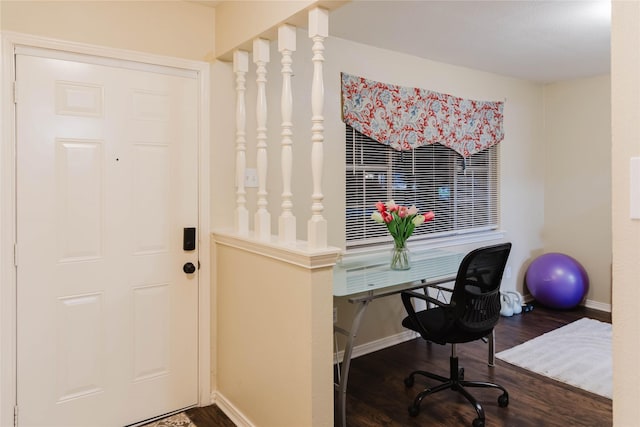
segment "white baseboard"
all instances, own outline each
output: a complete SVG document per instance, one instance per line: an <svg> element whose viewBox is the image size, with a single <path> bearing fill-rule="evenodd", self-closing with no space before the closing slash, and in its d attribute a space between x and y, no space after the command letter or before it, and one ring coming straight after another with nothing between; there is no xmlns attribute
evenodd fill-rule
<svg viewBox="0 0 640 427"><path fill-rule="evenodd" d="M241 427L255 427L253 423L227 399L223 395L216 391L211 392L211 398L212 404L215 404L236 426Z"/></svg>
<svg viewBox="0 0 640 427"><path fill-rule="evenodd" d="M352 354L352 359L417 338L419 336L416 332L410 331L406 331L380 339L359 345L354 347ZM219 392L213 391L211 394L211 403L216 404L235 425L239 427L255 427L250 420ZM607 312L611 312L611 305L591 300L586 300L584 304L586 307ZM339 351L336 356L338 361L342 362L344 355L344 351ZM532 295L525 295L524 299L526 303L533 301Z"/></svg>
<svg viewBox="0 0 640 427"><path fill-rule="evenodd" d="M404 342L415 338L420 335L412 331L406 331L401 333L370 342L354 347L352 358L354 358ZM217 405L228 418L238 427L255 427L253 423L227 399L218 390L211 392L211 403ZM340 351L337 356L339 361L342 361L344 352Z"/></svg>
<svg viewBox="0 0 640 427"><path fill-rule="evenodd" d="M590 300L587 299L584 304L585 307L594 309L606 312L611 313L612 309L612 308L611 304L608 304L596 301Z"/></svg>
<svg viewBox="0 0 640 427"><path fill-rule="evenodd" d="M612 309L611 304L604 303L592 300L587 299L582 305L588 308L606 312L611 313ZM528 303L535 301L531 294L525 294L523 300Z"/></svg>
<svg viewBox="0 0 640 427"><path fill-rule="evenodd" d="M352 359L361 356L410 340L418 337L419 336L416 332L410 331L406 331L380 339L359 345L354 347L352 354ZM344 351L339 351L336 356L338 362L342 362L344 355ZM333 363L337 363L335 359Z"/></svg>

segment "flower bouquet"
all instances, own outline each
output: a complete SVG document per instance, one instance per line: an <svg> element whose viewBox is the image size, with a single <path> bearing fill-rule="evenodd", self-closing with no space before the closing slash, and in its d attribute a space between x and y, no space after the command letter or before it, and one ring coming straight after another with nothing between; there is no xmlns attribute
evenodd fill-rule
<svg viewBox="0 0 640 427"><path fill-rule="evenodd" d="M417 208L413 205L409 207L398 205L391 199L388 203L376 202L376 211L371 216L374 221L386 224L388 230L394 240L394 248L392 253L391 268L398 270L405 270L410 268L409 255L406 245L406 241L412 234L415 228L425 222L433 220L435 215L431 210L423 214L419 214Z"/></svg>

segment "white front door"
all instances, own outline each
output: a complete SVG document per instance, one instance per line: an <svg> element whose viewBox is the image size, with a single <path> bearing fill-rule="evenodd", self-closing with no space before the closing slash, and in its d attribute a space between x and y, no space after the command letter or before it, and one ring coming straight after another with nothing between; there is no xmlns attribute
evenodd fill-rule
<svg viewBox="0 0 640 427"><path fill-rule="evenodd" d="M108 60L55 55L36 50L16 55L17 107L17 398L20 426L123 426L198 403L198 350L197 346L198 272L184 273L183 266L188 263L198 266L198 251L183 248L183 229L198 225L198 85L195 76L183 71Z"/></svg>

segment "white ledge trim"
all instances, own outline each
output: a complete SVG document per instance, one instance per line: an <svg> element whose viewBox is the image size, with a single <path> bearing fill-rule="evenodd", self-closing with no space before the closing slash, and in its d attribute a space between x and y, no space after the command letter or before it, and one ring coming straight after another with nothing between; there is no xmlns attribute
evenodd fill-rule
<svg viewBox="0 0 640 427"><path fill-rule="evenodd" d="M289 244L280 242L277 236L271 236L271 240L265 241L253 236L253 231L246 235L240 235L232 231L222 230L217 230L212 233L212 238L215 243L244 250L250 252L309 269L316 269L320 268L333 267L336 263L342 250L334 246L321 249L310 249L307 242L298 240L294 243Z"/></svg>

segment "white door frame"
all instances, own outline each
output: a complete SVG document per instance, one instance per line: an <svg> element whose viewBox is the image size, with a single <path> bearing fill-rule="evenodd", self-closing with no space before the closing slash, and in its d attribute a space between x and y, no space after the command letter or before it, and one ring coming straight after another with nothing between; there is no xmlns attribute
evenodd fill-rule
<svg viewBox="0 0 640 427"><path fill-rule="evenodd" d="M11 32L1 32L1 36L0 103L0 425L9 426L14 424L14 407L17 401L16 396L17 371L16 366L16 272L14 251L16 231L16 145L14 95L15 65L14 51L17 45L49 49L78 54L82 54L150 65L166 66L194 71L198 74L199 95L198 142L199 173L198 180L199 221L198 228L200 269L199 273L198 330L198 402L202 407L211 403L210 366L211 357L210 334L211 327L210 314L210 285L211 281L210 256L209 202L210 198L210 159L209 154L210 136L209 132L210 90L209 63L58 40Z"/></svg>

